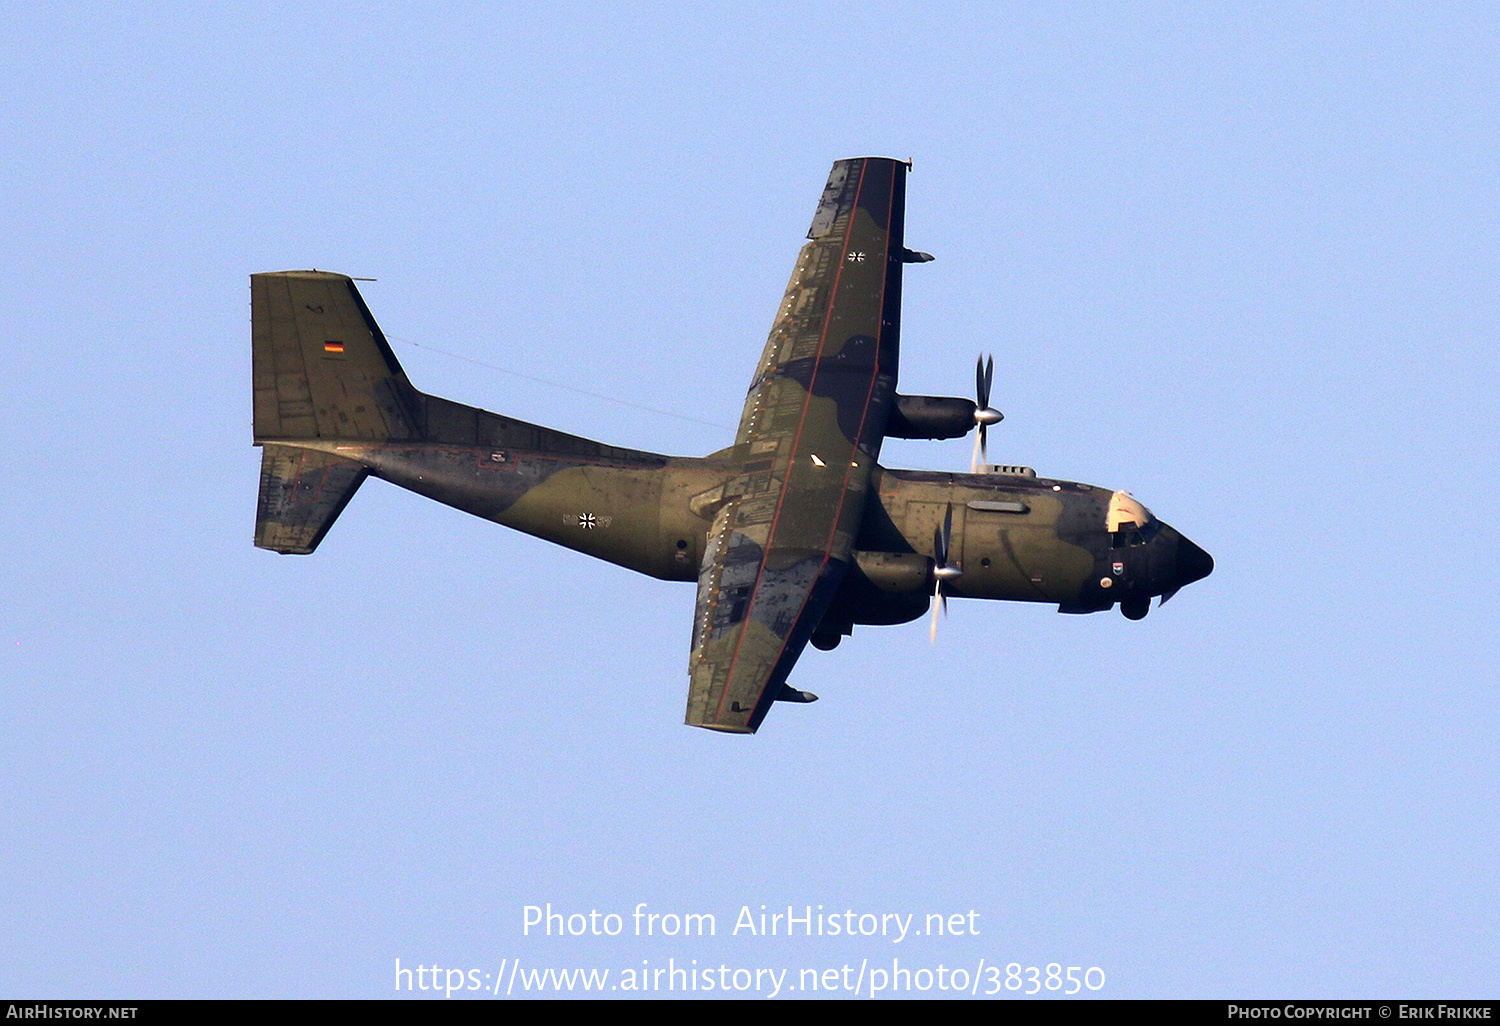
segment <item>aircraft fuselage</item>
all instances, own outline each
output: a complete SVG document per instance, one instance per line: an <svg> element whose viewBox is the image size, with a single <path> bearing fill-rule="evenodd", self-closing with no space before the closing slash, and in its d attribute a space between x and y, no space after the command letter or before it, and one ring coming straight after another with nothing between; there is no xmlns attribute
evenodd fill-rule
<svg viewBox="0 0 1500 1026"><path fill-rule="evenodd" d="M1139 507L1146 522L1109 525L1113 491L1088 484L1028 476L1025 472L972 474L874 468L851 569L818 634L826 640L857 624L896 624L924 615L933 590L934 532L952 510L950 558L963 572L947 589L950 596L1050 603L1065 612L1091 612L1172 592L1210 572L1213 563L1201 549ZM733 451L705 458L670 457L623 449L605 458L533 453L507 446L348 441L299 443L362 464L378 477L461 510L655 578L679 581L696 580L712 518L723 504L734 500L748 479L770 470L764 463L735 459ZM522 423L475 410L510 427Z"/></svg>

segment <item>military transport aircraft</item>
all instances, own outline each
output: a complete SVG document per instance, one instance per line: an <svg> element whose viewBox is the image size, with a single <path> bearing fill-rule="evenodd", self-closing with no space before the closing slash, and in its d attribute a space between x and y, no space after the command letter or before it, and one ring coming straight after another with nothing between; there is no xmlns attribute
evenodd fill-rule
<svg viewBox="0 0 1500 1026"><path fill-rule="evenodd" d="M754 733L774 702L814 700L786 682L806 643L830 650L857 624L899 624L939 610L951 596L1055 603L1063 613L1120 609L1132 620L1213 570L1212 558L1124 492L1038 477L1028 467L987 465L986 428L1002 419L989 405L993 361L976 368L977 401L896 393L903 266L933 259L903 245L905 182L911 164L884 158L855 158L834 165L751 384L734 444L703 458L679 458L614 447L421 393L410 383L350 277L315 270L252 275L254 441L263 451L255 545L283 553L312 553L366 476L375 476L470 513L655 577L697 582L686 723L727 732ZM978 429L972 474L888 470L877 463L883 438L956 438Z"/></svg>

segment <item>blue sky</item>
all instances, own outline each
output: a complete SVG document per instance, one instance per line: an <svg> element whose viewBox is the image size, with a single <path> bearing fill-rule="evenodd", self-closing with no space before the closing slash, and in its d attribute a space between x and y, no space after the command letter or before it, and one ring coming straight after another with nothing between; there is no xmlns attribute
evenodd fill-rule
<svg viewBox="0 0 1500 1026"><path fill-rule="evenodd" d="M0 310L3 314L3 664L0 989L16 996L391 996L400 965L474 969L489 990L503 968L633 970L690 964L779 971L959 967L988 987L995 966L1099 968L1105 997L1494 996L1500 833L1490 499L1496 492L1498 18L1480 5L917 5L182 5L0 15ZM418 388L616 444L689 455L724 446L831 161L865 153L910 158L907 242L938 257L906 276L902 390L964 395L976 353L996 354L994 459L1133 493L1216 556L1216 572L1143 621L958 600L932 646L924 624L862 629L834 653L807 652L792 680L823 700L776 711L753 739L682 727L693 589L630 575L370 481L313 557L280 557L251 547L259 453L250 444L248 274L306 266L377 278L362 291ZM785 938L731 932L741 908L883 915L976 914L977 936ZM626 916L620 937L525 934L525 907ZM713 913L714 938L633 937L630 913ZM964 470L969 443L889 443L886 465ZM670 419L520 375L684 414Z"/></svg>

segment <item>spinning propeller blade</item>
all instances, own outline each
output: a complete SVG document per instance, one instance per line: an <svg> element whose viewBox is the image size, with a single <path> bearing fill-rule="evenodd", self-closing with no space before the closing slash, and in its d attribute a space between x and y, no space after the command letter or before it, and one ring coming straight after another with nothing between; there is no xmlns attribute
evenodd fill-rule
<svg viewBox="0 0 1500 1026"><path fill-rule="evenodd" d="M962 568L949 564L952 520L952 504L947 507L942 527L934 529L934 589L933 612L930 630L930 641L935 644L939 610L946 616L947 608L947 593L943 584L957 580L962 574Z"/></svg>
<svg viewBox="0 0 1500 1026"><path fill-rule="evenodd" d="M978 428L973 457L971 461L971 473L979 473L982 467L987 464L987 429L989 425L1003 420L1003 414L989 406L994 367L993 357L978 357L976 364L976 410L974 415Z"/></svg>

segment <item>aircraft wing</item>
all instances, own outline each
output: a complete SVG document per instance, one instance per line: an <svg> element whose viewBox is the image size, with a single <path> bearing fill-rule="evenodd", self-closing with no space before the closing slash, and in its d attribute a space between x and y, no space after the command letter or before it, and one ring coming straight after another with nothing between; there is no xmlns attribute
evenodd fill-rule
<svg viewBox="0 0 1500 1026"><path fill-rule="evenodd" d="M753 733L781 692L795 662L820 621L848 565L862 515L869 476L879 452L897 381L906 163L884 158L858 158L835 163L750 388L733 452L741 467L715 517L699 572L686 723L724 731Z"/></svg>

